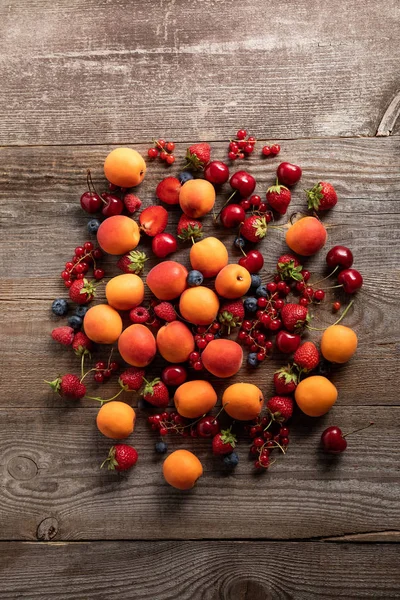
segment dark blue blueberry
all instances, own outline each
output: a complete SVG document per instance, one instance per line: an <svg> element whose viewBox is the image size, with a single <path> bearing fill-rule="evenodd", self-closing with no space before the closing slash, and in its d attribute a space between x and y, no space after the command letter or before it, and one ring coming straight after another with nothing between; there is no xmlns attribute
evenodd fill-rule
<svg viewBox="0 0 400 600"><path fill-rule="evenodd" d="M251 285L249 291L251 292L255 292L255 291L261 284L261 277L257 274L251 274Z"/></svg>
<svg viewBox="0 0 400 600"><path fill-rule="evenodd" d="M323 376L328 377L331 375L332 369L332 363L329 362L323 359L322 359L317 367L314 374Z"/></svg>
<svg viewBox="0 0 400 600"><path fill-rule="evenodd" d="M254 313L257 311L258 307L257 303L257 299L253 297L249 297L244 300L244 307L247 313Z"/></svg>
<svg viewBox="0 0 400 600"><path fill-rule="evenodd" d="M194 179L194 177L191 172L186 171L182 171L184 172L179 173L178 178L180 182L182 185L186 182L192 179Z"/></svg>
<svg viewBox="0 0 400 600"><path fill-rule="evenodd" d="M268 291L265 285L260 285L256 290L256 296L258 297L262 297L266 298L269 296Z"/></svg>
<svg viewBox="0 0 400 600"><path fill-rule="evenodd" d="M89 310L89 306L83 305L78 305L75 310L75 315L81 318L83 318L88 310Z"/></svg>
<svg viewBox="0 0 400 600"><path fill-rule="evenodd" d="M52 307L52 312L57 316L63 316L67 314L69 308L69 304L68 303L65 299L60 298L53 300Z"/></svg>
<svg viewBox="0 0 400 600"><path fill-rule="evenodd" d="M155 449L157 453L163 454L167 452L168 448L166 443L162 441L155 443Z"/></svg>
<svg viewBox="0 0 400 600"><path fill-rule="evenodd" d="M73 315L68 318L68 325L74 329L75 330L79 330L81 327L83 322L82 318L76 315Z"/></svg>
<svg viewBox="0 0 400 600"><path fill-rule="evenodd" d="M245 245L245 239L239 236L235 238L234 242L234 246L239 249L244 247Z"/></svg>
<svg viewBox="0 0 400 600"><path fill-rule="evenodd" d="M88 232L92 234L96 234L100 226L101 222L97 219L91 219L87 224L87 228Z"/></svg>
<svg viewBox="0 0 400 600"><path fill-rule="evenodd" d="M248 365L252 367L257 367L259 366L259 362L257 358L257 353L249 353L247 360Z"/></svg>
<svg viewBox="0 0 400 600"><path fill-rule="evenodd" d="M199 286L203 283L203 276L201 272L197 270L191 270L188 274L187 278L187 282L190 287Z"/></svg>
<svg viewBox="0 0 400 600"><path fill-rule="evenodd" d="M215 332L214 335L214 339L220 339L222 337L222 333L220 329L219 331Z"/></svg>
<svg viewBox="0 0 400 600"><path fill-rule="evenodd" d="M225 456L224 455L223 461L224 465L228 467L233 468L237 466L239 462L239 457L237 453L236 452L232 452L232 453Z"/></svg>

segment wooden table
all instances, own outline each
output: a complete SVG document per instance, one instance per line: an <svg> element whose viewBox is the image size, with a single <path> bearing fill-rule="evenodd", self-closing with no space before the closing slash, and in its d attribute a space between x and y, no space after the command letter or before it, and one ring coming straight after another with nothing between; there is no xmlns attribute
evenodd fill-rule
<svg viewBox="0 0 400 600"><path fill-rule="evenodd" d="M139 2L17 0L1 3L0 172L1 288L0 529L1 599L222 599L398 598L399 484L399 315L398 311L400 195L399 80L399 5L396 0L352 2L229 0ZM161 477L161 459L154 452L154 438L141 413L132 442L139 450L140 462L128 476L98 470L110 444L95 430L96 407L89 399L76 404L56 398L42 382L77 367L76 357L50 340L49 333L58 321L50 312L52 299L67 295L58 274L75 247L89 237L85 226L88 218L78 206L89 166L98 185L103 186L102 161L112 146L130 144L145 154L152 136L177 141L178 165L168 170L155 161L138 193L147 205L154 201L155 184L167 173L177 173L186 147L193 141L210 141L215 158L226 159L227 141L241 125L258 137L257 152L244 164L256 177L260 194L272 182L277 160L259 157L264 140L282 144L281 159L301 164L305 176L293 195L293 210L305 209L303 189L322 179L334 183L340 197L336 208L324 219L329 227L329 246L342 242L354 249L355 265L363 274L366 282L345 322L359 333L359 349L351 363L336 370L332 378L339 390L338 404L322 419L293 418L290 451L262 476L254 476L244 440L239 445L240 465L228 475L211 455L208 441L171 440L170 448L191 446L205 464L205 475L193 491L184 494L166 486ZM346 432L373 420L375 426L350 438L348 451L339 458L324 456L319 448L319 437L326 425L337 424ZM272 373L283 357L268 363L251 375L245 367L237 378L257 381L268 397L272 392ZM268 274L285 245L282 233L274 231L262 244ZM330 299L315 311L321 325L331 323ZM323 273L324 252L306 264ZM108 276L118 273L111 260L106 267ZM170 232L174 229L179 213L172 210ZM232 248L230 232L217 231ZM210 218L205 220L207 233L213 231ZM187 262L187 248L177 258ZM217 198L222 205L227 188Z"/></svg>

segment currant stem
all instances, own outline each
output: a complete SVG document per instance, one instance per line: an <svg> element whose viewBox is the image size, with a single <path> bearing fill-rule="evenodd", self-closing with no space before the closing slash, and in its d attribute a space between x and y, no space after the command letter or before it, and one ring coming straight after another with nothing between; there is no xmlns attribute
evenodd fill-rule
<svg viewBox="0 0 400 600"><path fill-rule="evenodd" d="M98 398L100 397L85 396L85 398L101 402L103 404L111 401L118 397L124 390L124 388L121 388L118 393L113 396L113 397L106 399Z"/></svg>
<svg viewBox="0 0 400 600"><path fill-rule="evenodd" d="M373 423L375 422L370 422L368 425L361 428L356 429L349 432L342 436L343 438L347 437L347 436L360 431L367 429L375 424Z"/></svg>
<svg viewBox="0 0 400 600"><path fill-rule="evenodd" d="M81 358L81 383L85 375L84 368L85 356L85 352L83 352Z"/></svg>
<svg viewBox="0 0 400 600"><path fill-rule="evenodd" d="M97 370L96 368L92 368L90 369L85 373L81 376L80 382L82 383L82 382L86 377L89 373Z"/></svg>
<svg viewBox="0 0 400 600"><path fill-rule="evenodd" d="M322 279L319 280L315 282L313 282L310 285L314 286L329 278L334 275L335 272L339 269L339 265L337 265L331 273ZM332 288L327 288L330 289Z"/></svg>

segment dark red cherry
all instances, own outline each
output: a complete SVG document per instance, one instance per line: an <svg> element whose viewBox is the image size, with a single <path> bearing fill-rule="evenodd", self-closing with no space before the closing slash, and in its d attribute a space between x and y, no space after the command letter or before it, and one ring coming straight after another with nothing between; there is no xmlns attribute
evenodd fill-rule
<svg viewBox="0 0 400 600"><path fill-rule="evenodd" d="M327 265L331 268L335 268L337 265L346 269L351 267L353 263L353 255L350 249L344 246L338 245L331 248L327 254L326 259Z"/></svg>

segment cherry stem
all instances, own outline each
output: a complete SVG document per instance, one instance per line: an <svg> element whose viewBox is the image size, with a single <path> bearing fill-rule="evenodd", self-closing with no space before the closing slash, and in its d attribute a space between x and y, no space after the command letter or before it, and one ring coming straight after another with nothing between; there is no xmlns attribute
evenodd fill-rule
<svg viewBox="0 0 400 600"><path fill-rule="evenodd" d="M322 279L319 280L315 282L313 282L310 285L314 286L329 278L338 270L339 266L338 264L331 273ZM330 289L329 287L328 289Z"/></svg>
<svg viewBox="0 0 400 600"><path fill-rule="evenodd" d="M234 190L234 191L229 197L223 205L218 213L214 218L215 223L216 222L222 211L225 207L235 195L237 191L238 190Z"/></svg>
<svg viewBox="0 0 400 600"><path fill-rule="evenodd" d="M354 301L355 300L352 300L345 309L341 315L338 320L331 325L332 326L339 324L343 319L346 315L352 305L353 305ZM307 329L315 331L325 331L326 328L314 328L306 325Z"/></svg>
<svg viewBox="0 0 400 600"><path fill-rule="evenodd" d="M375 424L373 423L375 422L371 422L366 426L362 427L351 431L342 436L343 438L347 437L347 436L360 431L367 429Z"/></svg>
<svg viewBox="0 0 400 600"><path fill-rule="evenodd" d="M87 172L87 183L89 190L89 192L93 193L93 192L102 200L103 204L107 204L107 203L97 191L94 185L92 178L90 169L88 169Z"/></svg>

